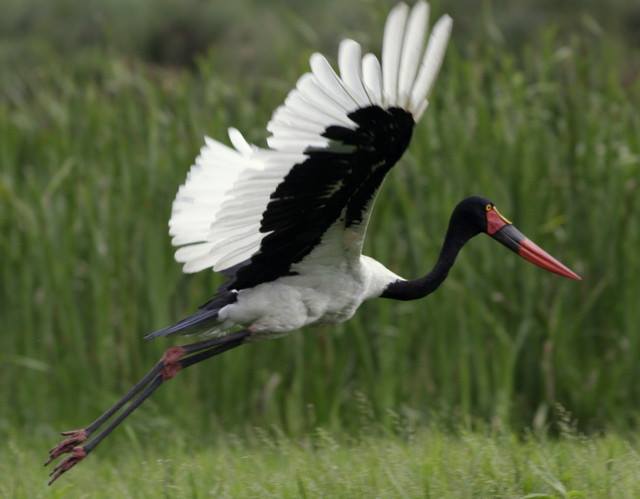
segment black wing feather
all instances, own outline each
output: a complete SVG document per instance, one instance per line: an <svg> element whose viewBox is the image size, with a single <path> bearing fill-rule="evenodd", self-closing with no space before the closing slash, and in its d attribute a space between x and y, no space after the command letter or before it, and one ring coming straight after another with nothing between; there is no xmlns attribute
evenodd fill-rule
<svg viewBox="0 0 640 499"><path fill-rule="evenodd" d="M328 127L322 135L337 143L337 147L331 146L323 149L311 148L305 151L306 159L293 167L271 195L271 200L262 216L260 232L271 232L262 240L260 248L249 260L233 267L233 272L225 272L230 278L224 289L245 289L291 274L291 266L300 261L319 244L323 235L338 219L346 208L345 227L360 223L370 202L385 176L405 151L411 139L414 123L412 114L400 108L384 109L378 106L369 106L350 113L348 117L358 125L355 129L338 126Z"/></svg>

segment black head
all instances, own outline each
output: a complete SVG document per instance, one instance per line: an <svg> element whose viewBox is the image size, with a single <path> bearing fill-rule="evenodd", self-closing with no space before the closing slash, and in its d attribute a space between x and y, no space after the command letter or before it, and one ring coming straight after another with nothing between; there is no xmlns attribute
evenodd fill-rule
<svg viewBox="0 0 640 499"><path fill-rule="evenodd" d="M487 214L490 210L495 209L494 203L486 198L478 196L470 196L461 201L455 208L452 214L450 224L450 230L454 228L466 237L470 238L482 232L487 232L488 223Z"/></svg>
<svg viewBox="0 0 640 499"><path fill-rule="evenodd" d="M551 256L527 238L506 218L500 213L493 202L480 196L471 196L460 202L456 207L452 215L449 227L449 235L455 244L460 245L476 235L483 232L532 263L547 270L572 279L581 279L577 274Z"/></svg>

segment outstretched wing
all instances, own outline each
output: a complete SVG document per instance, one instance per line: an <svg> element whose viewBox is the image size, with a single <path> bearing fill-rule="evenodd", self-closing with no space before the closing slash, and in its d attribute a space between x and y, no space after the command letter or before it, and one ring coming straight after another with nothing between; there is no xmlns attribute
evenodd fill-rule
<svg viewBox="0 0 640 499"><path fill-rule="evenodd" d="M311 72L303 75L273 116L267 127L271 134L264 149L249 145L237 130L229 130L233 149L209 138L174 202L170 226L173 244L181 247L176 252L176 259L184 264L184 272L195 272L210 267L231 277L226 289L245 289L295 272L295 266L317 248L323 248L324 254L340 260L359 255L374 197L387 172L395 164L409 144L414 125L427 107L426 98L440 67L451 29L451 19L445 15L437 23L424 50L429 6L421 0L410 10L404 2L393 8L386 22L383 42L382 67L373 53L362 57L360 46L352 40L343 41L338 52L339 77L321 54L314 54L310 59Z"/></svg>

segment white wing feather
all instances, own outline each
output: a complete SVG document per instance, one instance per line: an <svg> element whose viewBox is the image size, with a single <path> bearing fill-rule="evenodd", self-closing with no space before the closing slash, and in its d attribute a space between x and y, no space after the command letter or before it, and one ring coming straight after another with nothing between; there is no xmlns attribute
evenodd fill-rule
<svg viewBox="0 0 640 499"><path fill-rule="evenodd" d="M410 108L414 110L418 108L426 98L436 78L441 65L449 38L452 26L452 20L448 15L444 15L435 25L429 40L423 61L421 66L412 91L411 96Z"/></svg>
<svg viewBox="0 0 640 499"><path fill-rule="evenodd" d="M393 8L388 17L385 26L383 39L382 58L383 89L386 105L390 107L397 105L397 91L398 75L406 22L409 9L405 3L400 3Z"/></svg>
<svg viewBox="0 0 640 499"><path fill-rule="evenodd" d="M356 109L370 105L402 107L412 114L416 122L427 107L426 98L440 68L450 33L452 20L446 15L435 25L421 61L427 29L428 3L419 0L410 12L406 4L400 3L391 11L385 24L381 64L373 53L361 56L360 45L349 39L340 44L338 63L340 73L339 77L324 56L314 53L310 60L311 72L302 76L287 97L284 104L276 109L266 128L272 135L267 139L268 149L249 144L237 129L228 129L232 148L205 136L205 144L174 199L169 227L173 245L179 246L174 257L183 265L184 272L195 272L208 268L221 271L247 260L260 249L261 242L268 234L260 231L262 215L271 199L271 195L293 167L307 158L303 151L310 147L330 147L329 141L322 135L328 126L341 126L354 129L357 125L347 116Z"/></svg>
<svg viewBox="0 0 640 499"><path fill-rule="evenodd" d="M399 70L398 93L398 100L397 102L400 107L406 107L410 98L418 67L419 61L424 50L424 39L426 35L426 30L425 28L428 24L429 6L424 2L417 2L413 8L407 22L407 26L403 44Z"/></svg>
<svg viewBox="0 0 640 499"><path fill-rule="evenodd" d="M318 83L328 94L332 95L337 102L346 109L354 107L357 103L346 90L343 83L337 75L325 57L318 53L314 53L310 59L310 67Z"/></svg>
<svg viewBox="0 0 640 499"><path fill-rule="evenodd" d="M342 41L339 49L338 62L342 81L350 94L361 108L372 104L363 86L361 71L362 64L361 47L356 41L346 39Z"/></svg>
<svg viewBox="0 0 640 499"><path fill-rule="evenodd" d="M366 90L373 104L383 106L381 66L378 60L374 54L369 53L364 56L362 63L363 81Z"/></svg>

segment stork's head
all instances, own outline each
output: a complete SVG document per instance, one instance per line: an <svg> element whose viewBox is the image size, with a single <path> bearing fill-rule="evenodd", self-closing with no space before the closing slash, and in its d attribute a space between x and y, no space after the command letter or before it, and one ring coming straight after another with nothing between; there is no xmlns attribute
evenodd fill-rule
<svg viewBox="0 0 640 499"><path fill-rule="evenodd" d="M526 260L546 270L574 280L581 280L580 276L550 255L526 237L505 217L499 212L494 203L487 199L476 196L464 199L456 208L452 218L453 223L455 218L458 223L466 225L471 232L478 233L484 232Z"/></svg>

